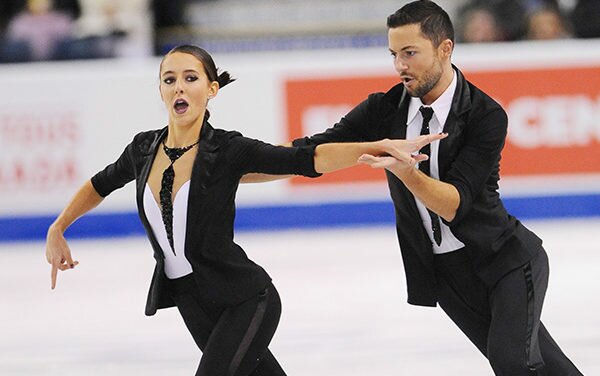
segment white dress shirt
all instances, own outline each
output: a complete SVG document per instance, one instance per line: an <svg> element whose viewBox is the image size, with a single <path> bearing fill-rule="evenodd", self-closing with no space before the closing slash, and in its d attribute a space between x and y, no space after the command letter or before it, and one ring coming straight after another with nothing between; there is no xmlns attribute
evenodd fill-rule
<svg viewBox="0 0 600 376"><path fill-rule="evenodd" d="M173 204L173 242L175 255L168 241L166 230L162 218L161 209L154 197L148 184L146 184L143 197L144 210L149 223L165 257L164 273L170 279L175 279L192 273L192 269L191 265L185 256L185 245L187 218L188 197L189 197L190 180L183 184L176 194Z"/></svg>
<svg viewBox="0 0 600 376"><path fill-rule="evenodd" d="M451 252L464 247L464 244L454 236L449 227L442 222L440 217L441 238L442 240L439 246L434 241L433 233L430 216L426 207L420 200L415 197L415 201L421 217L424 226L427 231L432 243L434 253L439 254ZM434 114L429 123L430 133L435 134L443 131L443 127L449 114L451 108L453 97L457 84L457 76L455 71L452 82L442 95L429 106L434 110ZM408 109L407 126L407 132L406 139L414 139L420 136L423 119L419 109L423 104L420 98L411 97ZM439 168L438 159L439 141L435 141L431 143L430 164L430 176L439 180Z"/></svg>

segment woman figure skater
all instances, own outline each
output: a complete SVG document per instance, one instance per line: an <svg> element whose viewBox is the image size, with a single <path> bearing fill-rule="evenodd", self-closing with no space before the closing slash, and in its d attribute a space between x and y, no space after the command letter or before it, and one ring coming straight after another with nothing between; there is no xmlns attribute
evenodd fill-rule
<svg viewBox="0 0 600 376"><path fill-rule="evenodd" d="M57 272L74 268L79 262L74 261L63 233L76 219L95 207L111 192L135 179L138 212L152 246L156 263L146 305L146 316L154 315L158 309L176 306L193 338L203 354L195 374L200 376L286 375L268 348L279 321L281 310L280 298L267 273L248 258L242 248L233 241L234 201L240 178L250 172L273 174L296 174L313 177L323 173L354 165L362 154L387 155L412 163L425 159L423 155L411 155L425 145L445 135L424 136L416 140L383 140L364 143L328 144L310 147L293 147L275 146L244 137L239 132L214 129L208 122L207 102L216 96L220 88L233 81L227 71L219 74L212 57L198 46L185 45L174 48L163 59L160 66L160 95L168 111L169 119L167 127L137 134L118 159L84 184L48 230L46 256L51 266L51 287L55 288Z"/></svg>

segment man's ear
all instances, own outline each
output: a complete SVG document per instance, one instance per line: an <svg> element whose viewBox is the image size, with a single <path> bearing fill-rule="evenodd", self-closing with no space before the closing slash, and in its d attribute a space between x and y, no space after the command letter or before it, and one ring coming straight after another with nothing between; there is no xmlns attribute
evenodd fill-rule
<svg viewBox="0 0 600 376"><path fill-rule="evenodd" d="M443 57L447 57L448 58L452 55L454 44L450 39L445 39L440 43L439 50Z"/></svg>

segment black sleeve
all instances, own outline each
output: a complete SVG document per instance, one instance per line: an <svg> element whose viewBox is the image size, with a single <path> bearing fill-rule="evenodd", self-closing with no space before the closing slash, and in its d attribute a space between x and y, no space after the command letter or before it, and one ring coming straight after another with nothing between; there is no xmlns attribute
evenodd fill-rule
<svg viewBox="0 0 600 376"><path fill-rule="evenodd" d="M453 163L444 181L451 184L459 191L460 201L455 217L449 224L455 224L461 221L470 211L474 200L478 197L485 188L486 181L494 171L497 171L501 152L504 146L507 130L507 116L504 110L498 108L470 122L470 126L465 138L465 143Z"/></svg>
<svg viewBox="0 0 600 376"><path fill-rule="evenodd" d="M101 171L94 175L91 179L92 185L100 196L105 197L115 190L120 188L135 178L134 163L134 151L136 140L135 138L124 150L118 159L113 163L107 166Z"/></svg>
<svg viewBox="0 0 600 376"><path fill-rule="evenodd" d="M257 140L240 136L230 139L228 158L230 160L232 168L242 175L251 172L278 175L292 174L310 177L317 177L322 175L315 171L314 162L315 146L289 147L277 146Z"/></svg>
<svg viewBox="0 0 600 376"><path fill-rule="evenodd" d="M380 115L377 106L383 95L382 93L370 94L369 97L354 108L332 127L321 133L306 137L297 139L292 142L293 146L316 145L326 143L357 142L374 141L380 138L377 135L378 124L377 117Z"/></svg>

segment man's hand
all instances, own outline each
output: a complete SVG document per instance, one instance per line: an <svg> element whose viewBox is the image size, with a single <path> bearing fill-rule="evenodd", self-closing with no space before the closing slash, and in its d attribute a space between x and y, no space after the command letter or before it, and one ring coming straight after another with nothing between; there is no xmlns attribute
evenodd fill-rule
<svg viewBox="0 0 600 376"><path fill-rule="evenodd" d="M423 135L412 140L396 139L385 139L380 141L381 147L386 153L376 156L368 154L364 154L358 159L358 163L368 165L374 168L384 168L396 173L400 174L404 172L408 169L413 168L417 163L429 159L426 155L417 153L423 146L447 137L446 133L439 133L441 134Z"/></svg>
<svg viewBox="0 0 600 376"><path fill-rule="evenodd" d="M364 154L358 159L358 163L368 165L374 168L383 168L388 170L400 179L414 196L418 199L430 210L441 216L444 219L449 222L454 219L460 202L460 196L456 188L451 184L432 178L415 168L417 163L428 159L426 155L421 154L411 155L411 158L407 158L405 150L418 150L429 142L444 138L447 135L426 135L415 139L413 143L408 142L398 143L398 148L394 151L388 153L391 155L380 155ZM403 140L382 140L386 142L395 142ZM386 150L390 150L391 146L386 146Z"/></svg>
<svg viewBox="0 0 600 376"><path fill-rule="evenodd" d="M399 139L386 139L379 141L382 148L389 155L401 161L410 162L410 160L406 157L406 153L413 155L426 145L439 140L446 138L448 134L446 133L423 135L411 140Z"/></svg>

